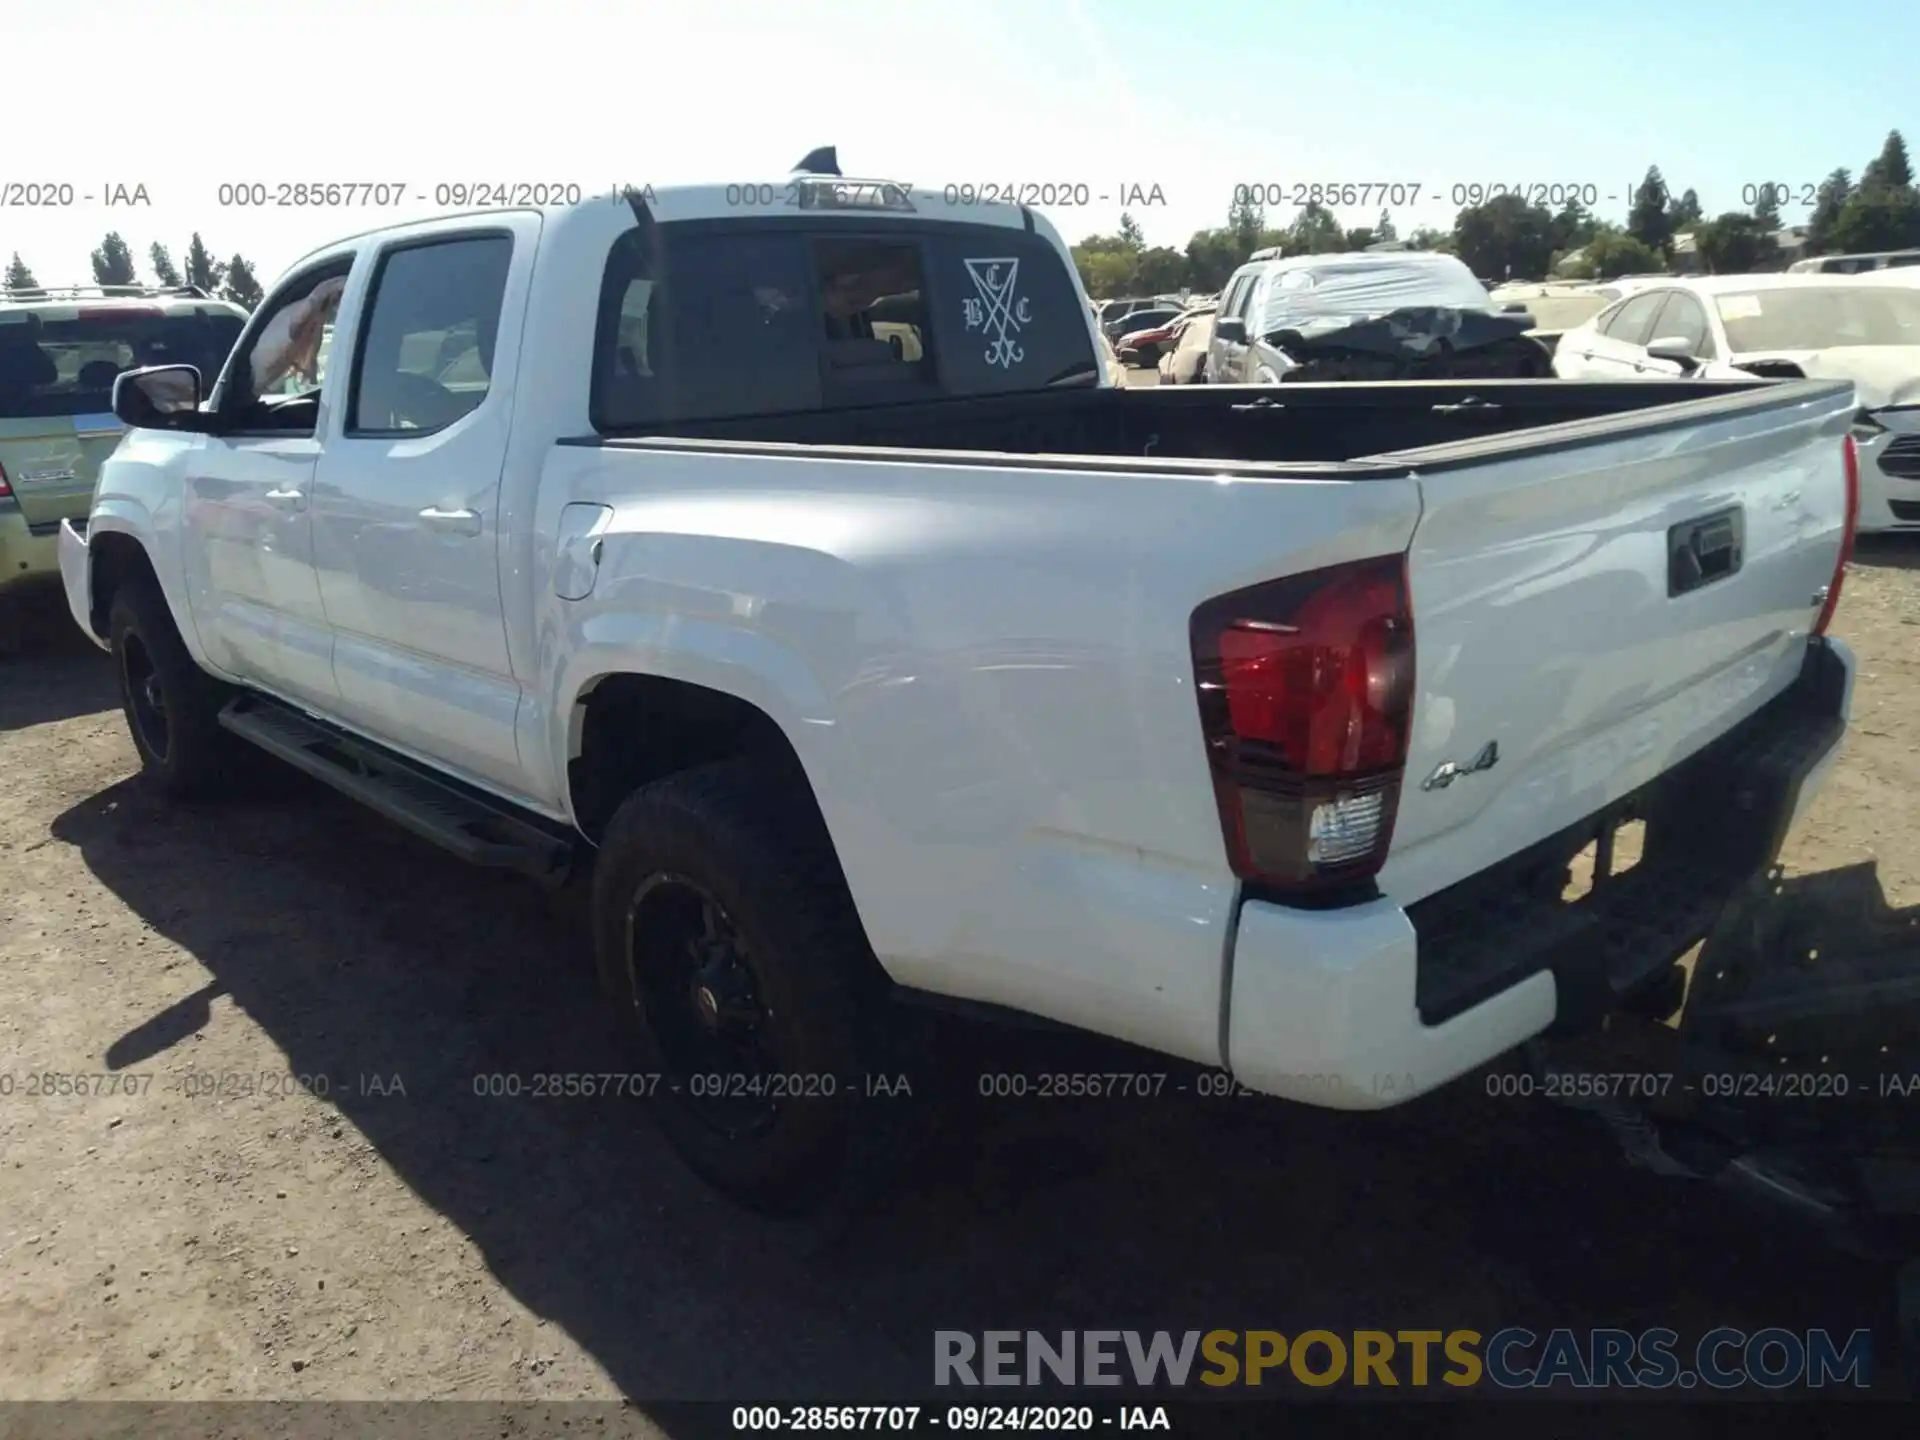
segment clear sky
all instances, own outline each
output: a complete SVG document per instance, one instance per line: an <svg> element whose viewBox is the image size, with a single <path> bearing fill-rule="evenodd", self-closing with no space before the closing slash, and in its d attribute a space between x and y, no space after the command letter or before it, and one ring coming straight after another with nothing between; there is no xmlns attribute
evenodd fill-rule
<svg viewBox="0 0 1920 1440"><path fill-rule="evenodd" d="M280 6L177 0L156 6L93 0L12 0L0 36L0 261L17 249L45 284L89 282L88 251L117 228L141 261L157 238L179 259L196 228L219 257L244 252L267 282L308 249L365 228L437 212L441 184L559 182L601 192L616 184L777 179L814 145L836 144L847 174L911 181L1085 185L1085 207L1042 206L1069 240L1116 227L1122 186L1158 187L1165 202L1133 209L1150 243L1184 244L1193 229L1222 222L1237 182L1401 184L1396 225L1451 224L1455 184L1590 185L1602 218L1624 219L1629 184L1657 163L1675 191L1696 187L1709 214L1746 207L1742 187L1773 181L1791 188L1783 219L1804 220L1801 191L1841 164L1857 173L1895 126L1920 150L1920 6L1885 0L1704 0L1558 5L1537 0L901 0L550 0L515 6L480 0L336 0ZM336 209L221 206L223 182L390 184L405 204ZM70 208L21 208L17 185L72 185ZM114 185L146 188L148 205L103 205ZM1379 191L1340 216L1350 226L1374 221Z"/></svg>

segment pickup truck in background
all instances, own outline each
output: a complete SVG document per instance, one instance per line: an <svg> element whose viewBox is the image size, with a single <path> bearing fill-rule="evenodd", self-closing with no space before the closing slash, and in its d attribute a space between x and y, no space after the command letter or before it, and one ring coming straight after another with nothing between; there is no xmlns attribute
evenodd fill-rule
<svg viewBox="0 0 1920 1440"><path fill-rule="evenodd" d="M828 1194L871 1107L847 1103L903 995L1020 1011L1226 1070L1253 1090L1324 1106L1376 1109L1433 1088L1547 1030L1593 1026L1613 1009L1672 1010L1681 957L1770 861L1843 739L1855 665L1829 628L1851 539L1857 482L1846 381L1350 383L1120 390L1104 384L1096 322L1059 235L1022 207L946 205L935 190L802 174L737 204L745 187L692 187L563 207L464 214L352 236L299 261L257 310L209 395L183 366L121 376L113 402L129 433L103 469L88 521L61 530L60 565L76 622L116 659L131 734L150 779L182 798L240 785L249 746L280 756L468 859L556 883L588 873L599 976L631 1026L661 1126L692 1167L745 1204L801 1211ZM330 354L315 382L255 394L251 354L278 311L343 278ZM1611 864L1612 836L1631 820L1646 827L1637 865ZM1569 865L1590 846L1600 855L1590 892L1568 900Z"/></svg>

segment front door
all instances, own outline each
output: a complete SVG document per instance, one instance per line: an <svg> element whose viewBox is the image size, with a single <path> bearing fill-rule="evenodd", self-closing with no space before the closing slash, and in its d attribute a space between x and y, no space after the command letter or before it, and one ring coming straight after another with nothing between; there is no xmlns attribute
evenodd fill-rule
<svg viewBox="0 0 1920 1440"><path fill-rule="evenodd" d="M333 633L333 661L342 719L372 737L433 758L480 783L517 794L521 780L514 726L521 695L508 656L500 574L499 498L513 403L514 364L540 218L527 214L463 222L397 239L373 256L371 279L347 323L358 336L350 395L325 447L315 483L314 540L321 598Z"/></svg>
<svg viewBox="0 0 1920 1440"><path fill-rule="evenodd" d="M1652 324L1667 299L1665 291L1649 291L1633 296L1607 321L1596 337L1589 358L1589 379L1617 380L1647 377L1649 357L1643 347L1652 337Z"/></svg>
<svg viewBox="0 0 1920 1440"><path fill-rule="evenodd" d="M238 678L300 703L327 709L335 699L330 633L314 569L312 495L324 419L341 381L327 374L324 345L330 313L354 259L349 253L304 270L280 286L251 323L214 399L221 433L203 436L181 457L187 543L183 547L191 612L211 662Z"/></svg>

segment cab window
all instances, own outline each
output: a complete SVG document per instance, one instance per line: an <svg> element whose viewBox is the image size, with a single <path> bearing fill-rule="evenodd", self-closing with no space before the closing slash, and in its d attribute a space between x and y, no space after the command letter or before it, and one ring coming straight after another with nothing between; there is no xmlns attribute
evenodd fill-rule
<svg viewBox="0 0 1920 1440"><path fill-rule="evenodd" d="M1630 345L1644 345L1651 337L1652 323L1665 301L1666 293L1655 291L1634 296L1621 305L1611 318L1599 327L1601 332L1609 338Z"/></svg>
<svg viewBox="0 0 1920 1440"><path fill-rule="evenodd" d="M224 377L218 407L229 428L238 432L314 434L322 397L328 393L332 327L354 260L350 255L327 261L288 280L262 305Z"/></svg>
<svg viewBox="0 0 1920 1440"><path fill-rule="evenodd" d="M346 425L349 434L407 433L445 428L479 407L489 391L494 350L513 247L512 237L499 233L453 237L403 245L384 253L374 277L360 335Z"/></svg>

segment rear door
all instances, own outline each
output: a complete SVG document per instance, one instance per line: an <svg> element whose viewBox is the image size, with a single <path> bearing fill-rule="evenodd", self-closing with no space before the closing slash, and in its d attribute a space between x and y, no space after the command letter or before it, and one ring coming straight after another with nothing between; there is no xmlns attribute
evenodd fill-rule
<svg viewBox="0 0 1920 1440"><path fill-rule="evenodd" d="M354 311L341 317L354 342L343 402L331 415L314 485L313 548L322 604L332 633L339 715L374 739L437 757L474 780L516 791L521 779L515 728L521 692L508 657L500 575L499 482L512 416L516 356L540 221L538 214L517 212L410 233L373 249Z"/></svg>
<svg viewBox="0 0 1920 1440"><path fill-rule="evenodd" d="M88 301L63 305L0 306L0 461L29 526L56 527L60 519L87 514L100 464L117 447L123 428L111 412L112 386L118 374L144 364L176 362L198 365L208 388L241 330L244 320L224 305L210 304L174 314L152 303Z"/></svg>
<svg viewBox="0 0 1920 1440"><path fill-rule="evenodd" d="M1716 399L1395 456L1416 467L1424 508L1408 557L1418 658L1413 732L1392 854L1381 885L1408 904L1591 814L1673 766L1793 682L1839 552L1845 512L1843 451L1852 395L1846 384L1795 382ZM1428 790L1422 784L1448 760L1462 767L1495 745L1498 764ZM1705 580L1669 571L1671 548L1700 535Z"/></svg>

